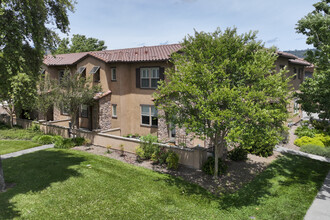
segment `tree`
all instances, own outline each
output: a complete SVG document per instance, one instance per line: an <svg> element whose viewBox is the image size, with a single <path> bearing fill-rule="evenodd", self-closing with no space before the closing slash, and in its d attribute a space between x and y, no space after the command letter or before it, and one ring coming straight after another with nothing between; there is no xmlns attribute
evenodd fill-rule
<svg viewBox="0 0 330 220"><path fill-rule="evenodd" d="M158 108L164 111L167 118L171 118L172 122L181 127L185 127L188 132L192 132L201 138L209 138L214 145L215 165L215 178L218 174L218 157L224 157L227 141L244 141L239 137L249 126L266 126L271 130L281 130L287 117L288 80L285 76L285 71L275 72L274 63L277 57L274 49L265 49L261 42L256 41L256 32L238 35L236 28L232 29L226 29L223 33L219 28L213 33L195 32L194 36L187 36L183 41L181 51L171 56L175 68L166 71L166 81L161 81L155 96L155 101ZM272 133L279 138L279 132Z"/></svg>
<svg viewBox="0 0 330 220"><path fill-rule="evenodd" d="M79 124L77 120L79 115L79 111L80 107L84 104L88 105L92 104L95 94L101 90L100 86L91 85L91 78L86 79L79 74L70 74L70 70L66 70L63 77L60 81L56 81L52 90L53 94L56 98L55 100L55 104L58 108L65 109L70 117L72 124L73 128L79 128Z"/></svg>
<svg viewBox="0 0 330 220"><path fill-rule="evenodd" d="M323 0L313 5L316 9L309 13L303 18L298 21L296 29L298 33L306 35L307 37L306 43L314 46L316 50L308 50L306 59L315 65L314 77L305 80L300 87L300 93L295 94L299 98L298 103L301 103L302 109L310 113L318 113L323 120L330 119L330 77L330 5L330 0Z"/></svg>
<svg viewBox="0 0 330 220"><path fill-rule="evenodd" d="M48 74L46 75L40 75L39 79L37 83L37 88L38 88L34 103L34 109L37 109L40 114L46 119L47 112L48 112L50 108L52 108L54 103L56 99L56 97L53 90L54 89L54 85Z"/></svg>
<svg viewBox="0 0 330 220"><path fill-rule="evenodd" d="M104 50L108 47L104 45L106 43L102 40L99 40L95 38L88 38L87 39L85 35L74 34L71 40L72 44L70 45L69 46L70 42L69 38L64 38L60 41L59 46L55 52L55 54L78 53L79 52L99 51Z"/></svg>
<svg viewBox="0 0 330 220"><path fill-rule="evenodd" d="M0 101L20 105L27 103L32 103L27 101L24 96L26 89L36 91L36 84L45 49L49 48L51 49L55 48L55 40L57 36L53 29L46 25L51 23L62 32L67 32L69 23L67 12L68 10L73 11L74 7L74 0L64 0L60 1L50 0L46 1L42 0L34 0L30 1L26 0L17 1L11 0L2 0L0 3L0 92ZM1 167L0 168L0 191L4 191L5 187ZM29 88L19 88L17 84L22 82L29 83ZM23 81L16 81L15 77L18 79ZM14 107L12 111L16 111Z"/></svg>

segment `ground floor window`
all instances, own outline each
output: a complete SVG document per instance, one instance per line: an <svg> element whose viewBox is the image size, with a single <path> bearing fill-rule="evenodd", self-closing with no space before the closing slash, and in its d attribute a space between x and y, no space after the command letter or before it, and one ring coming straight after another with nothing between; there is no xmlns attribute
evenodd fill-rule
<svg viewBox="0 0 330 220"><path fill-rule="evenodd" d="M158 114L157 110L154 106L148 105L141 105L141 123L142 125L153 126L158 126Z"/></svg>
<svg viewBox="0 0 330 220"><path fill-rule="evenodd" d="M171 123L169 125L169 137L171 138L175 138L176 136L176 129L175 124Z"/></svg>
<svg viewBox="0 0 330 220"><path fill-rule="evenodd" d="M86 118L88 117L88 105L81 105L81 117Z"/></svg>
<svg viewBox="0 0 330 220"><path fill-rule="evenodd" d="M116 104L112 104L112 117L117 117L117 105Z"/></svg>

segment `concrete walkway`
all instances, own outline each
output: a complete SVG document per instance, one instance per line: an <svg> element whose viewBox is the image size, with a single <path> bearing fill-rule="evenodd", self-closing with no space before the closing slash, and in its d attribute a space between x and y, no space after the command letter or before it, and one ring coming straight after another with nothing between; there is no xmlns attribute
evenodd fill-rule
<svg viewBox="0 0 330 220"><path fill-rule="evenodd" d="M16 157L26 154L42 150L50 148L53 148L54 146L54 144L49 144L51 145L45 145L32 148L28 149L15 152L7 154L1 155L1 158L2 160L14 157Z"/></svg>
<svg viewBox="0 0 330 220"><path fill-rule="evenodd" d="M329 171L321 188L309 209L306 214L304 219L307 220L329 220L330 218L330 171ZM276 146L275 149L276 151L281 152L293 154L302 156L321 161L330 163L330 158L328 158L303 152L290 149L282 147L283 146Z"/></svg>
<svg viewBox="0 0 330 220"><path fill-rule="evenodd" d="M330 218L330 172L329 172L325 180L323 185L320 190L306 214L304 219L307 220L329 220Z"/></svg>
<svg viewBox="0 0 330 220"><path fill-rule="evenodd" d="M297 155L301 156L306 157L317 160L324 162L326 162L330 163L330 158L328 158L316 155L310 154L303 152L291 149L290 149L277 145L275 148L276 151L286 153Z"/></svg>

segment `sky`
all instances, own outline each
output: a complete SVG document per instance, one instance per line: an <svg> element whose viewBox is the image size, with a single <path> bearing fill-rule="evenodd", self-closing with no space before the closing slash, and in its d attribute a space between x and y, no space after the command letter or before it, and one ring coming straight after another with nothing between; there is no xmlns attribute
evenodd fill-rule
<svg viewBox="0 0 330 220"><path fill-rule="evenodd" d="M266 47L276 46L280 51L289 50L313 48L305 43L306 37L296 33L295 28L297 21L302 18L314 9L313 4L319 0L277 0L273 1L269 0L91 0L77 0L77 2L74 13L69 12L70 27L70 32L66 34L61 34L60 37L72 37L73 34L79 34L104 40L108 49L117 49L146 46L177 43L181 42L185 36L194 34L194 30L208 32L214 32L218 26L223 30L229 27L237 27L238 33L245 33L251 30L258 31L258 39L263 41Z"/></svg>

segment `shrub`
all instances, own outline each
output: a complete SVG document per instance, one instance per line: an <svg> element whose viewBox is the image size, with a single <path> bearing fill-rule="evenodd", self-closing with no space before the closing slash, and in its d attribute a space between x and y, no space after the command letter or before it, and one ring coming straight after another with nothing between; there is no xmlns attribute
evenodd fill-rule
<svg viewBox="0 0 330 220"><path fill-rule="evenodd" d="M86 138L83 143L82 145L84 145L88 146L92 144L92 141L91 140Z"/></svg>
<svg viewBox="0 0 330 220"><path fill-rule="evenodd" d="M214 157L209 157L205 163L204 163L202 167L202 171L210 175L214 175L214 171L215 161ZM227 168L227 167L223 161L219 158L218 163L218 173L219 175L223 175L226 172Z"/></svg>
<svg viewBox="0 0 330 220"><path fill-rule="evenodd" d="M38 137L37 142L43 145L48 144L52 144L53 142L53 137L50 135L41 135L43 136L39 136L39 139Z"/></svg>
<svg viewBox="0 0 330 220"><path fill-rule="evenodd" d="M323 134L316 134L314 138L315 139L319 140L326 146L330 146L330 135L328 135L321 133Z"/></svg>
<svg viewBox="0 0 330 220"><path fill-rule="evenodd" d="M164 147L158 147L158 149L157 147L151 157L151 160L155 163L163 164L166 163L166 159L167 159L169 153L168 153Z"/></svg>
<svg viewBox="0 0 330 220"><path fill-rule="evenodd" d="M55 146L53 147L63 149L68 149L74 147L75 145L71 138L61 138L63 139L59 139L55 142Z"/></svg>
<svg viewBox="0 0 330 220"><path fill-rule="evenodd" d="M233 161L243 161L247 160L248 151L242 147L237 147L232 150L228 152L228 158L232 160Z"/></svg>
<svg viewBox="0 0 330 220"><path fill-rule="evenodd" d="M296 145L300 147L306 145L316 145L322 147L324 147L325 146L321 140L318 139L320 138L313 138L305 136L304 136L300 138L295 140L294 143Z"/></svg>
<svg viewBox="0 0 330 220"><path fill-rule="evenodd" d="M53 143L57 143L55 142L59 141L63 140L63 137L58 135L54 135L56 136L52 136L53 141L51 142Z"/></svg>
<svg viewBox="0 0 330 220"><path fill-rule="evenodd" d="M313 154L326 157L330 158L330 147L322 147L317 145L307 144L309 145L305 145L300 148L302 152L303 151L304 152Z"/></svg>
<svg viewBox="0 0 330 220"><path fill-rule="evenodd" d="M124 149L124 145L122 144L121 143L119 147L120 149L120 154L121 152L120 156L125 156Z"/></svg>
<svg viewBox="0 0 330 220"><path fill-rule="evenodd" d="M107 153L111 153L111 150L112 146L111 145L107 145L106 147L107 149Z"/></svg>
<svg viewBox="0 0 330 220"><path fill-rule="evenodd" d="M76 138L72 138L73 143L74 141L75 146L80 146L84 144L85 140L83 137L74 137Z"/></svg>
<svg viewBox="0 0 330 220"><path fill-rule="evenodd" d="M142 162L140 161L145 160L144 150L139 146L137 147L136 148L136 152L137 158L136 158L138 162Z"/></svg>
<svg viewBox="0 0 330 220"><path fill-rule="evenodd" d="M312 120L311 123L314 128L320 131L322 131L328 134L329 136L330 134L330 124L326 121L324 121Z"/></svg>
<svg viewBox="0 0 330 220"><path fill-rule="evenodd" d="M33 137L32 139L33 140L31 141L38 142L39 138L43 135L37 135Z"/></svg>
<svg viewBox="0 0 330 220"><path fill-rule="evenodd" d="M179 165L179 155L176 153L170 150L169 152L168 150L166 161L168 169L170 169L177 170Z"/></svg>
<svg viewBox="0 0 330 220"><path fill-rule="evenodd" d="M153 144L154 143L158 142L158 140L156 136L153 136L150 134L146 136L143 136L140 138L141 142L140 146L143 150L144 151L144 155L145 159L150 159L152 155L158 147L157 145Z"/></svg>
<svg viewBox="0 0 330 220"><path fill-rule="evenodd" d="M313 128L309 128L308 126L304 125L299 127L295 130L295 135L296 135L300 138L304 136L310 137L313 138L317 132L317 130Z"/></svg>
<svg viewBox="0 0 330 220"><path fill-rule="evenodd" d="M29 129L32 131L37 132L41 131L40 130L40 125L35 123L32 123L32 124Z"/></svg>

